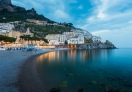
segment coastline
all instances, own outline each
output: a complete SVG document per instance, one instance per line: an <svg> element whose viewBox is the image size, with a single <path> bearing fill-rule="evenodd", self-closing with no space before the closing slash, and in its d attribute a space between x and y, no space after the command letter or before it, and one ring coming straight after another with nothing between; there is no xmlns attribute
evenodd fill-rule
<svg viewBox="0 0 132 92"><path fill-rule="evenodd" d="M2 75L0 77L0 91L3 92L20 92L18 91L23 92L45 92L43 87L44 87L40 80L39 81L39 77L36 70L36 66L34 65L36 65L35 60L39 55L54 51L64 50L68 50L70 49L62 48L57 48L59 49L54 49L42 50L42 51L40 50L35 53L36 52L31 52L15 51L0 51L0 53L2 57L1 59L0 57L0 61L1 66L0 69L1 69L0 71ZM5 52L5 54L1 53L4 52ZM2 64L3 61L4 64Z"/></svg>
<svg viewBox="0 0 132 92"><path fill-rule="evenodd" d="M36 69L36 65L35 61L38 56L42 54L39 54L31 56L27 59L26 60L22 66L21 71L19 74L17 84L20 92L44 92L44 88L42 87L44 87L40 80L39 79ZM47 52L43 53L44 54Z"/></svg>
<svg viewBox="0 0 132 92"><path fill-rule="evenodd" d="M45 92L45 89L43 84L39 78L36 68L36 62L35 62L38 56L39 56L43 54L55 51L66 50L70 50L68 49L63 48L61 49L55 49L51 51L49 51L42 53L34 55L29 57L25 60L19 73L17 83L17 87L18 87L20 92Z"/></svg>
<svg viewBox="0 0 132 92"><path fill-rule="evenodd" d="M23 67L23 65L27 59L28 58L33 56L36 55L42 54L47 52L54 51L50 49L46 49L44 50L39 50L35 53L36 52L21 51L17 50L19 51L0 51L0 74L1 72L0 79L0 92L19 92L18 85L17 80L18 82L18 77L22 67Z"/></svg>

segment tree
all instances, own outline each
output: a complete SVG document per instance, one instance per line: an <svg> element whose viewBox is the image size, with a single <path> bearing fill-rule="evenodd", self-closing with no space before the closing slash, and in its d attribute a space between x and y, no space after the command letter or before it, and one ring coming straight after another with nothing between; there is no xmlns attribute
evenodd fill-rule
<svg viewBox="0 0 132 92"><path fill-rule="evenodd" d="M0 41L9 42L15 42L16 40L16 38L6 36L0 35Z"/></svg>
<svg viewBox="0 0 132 92"><path fill-rule="evenodd" d="M65 45L69 44L68 43L66 39L65 41Z"/></svg>
<svg viewBox="0 0 132 92"><path fill-rule="evenodd" d="M42 39L45 43L49 43L47 39L44 38Z"/></svg>

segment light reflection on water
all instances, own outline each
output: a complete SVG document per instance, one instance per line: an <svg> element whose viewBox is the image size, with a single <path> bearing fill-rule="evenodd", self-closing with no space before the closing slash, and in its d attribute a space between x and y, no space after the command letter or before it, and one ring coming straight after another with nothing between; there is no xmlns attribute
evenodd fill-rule
<svg viewBox="0 0 132 92"><path fill-rule="evenodd" d="M102 50L73 50L63 51L51 52L41 55L37 58L37 68L39 75L47 90L47 92L52 88L55 87L59 87L61 88L61 92L77 92L78 88L83 88L85 92L108 92L105 90L115 90L113 91L108 91L111 92L132 92L132 49L128 50L128 49L105 50L106 49ZM64 86L63 82L67 83Z"/></svg>

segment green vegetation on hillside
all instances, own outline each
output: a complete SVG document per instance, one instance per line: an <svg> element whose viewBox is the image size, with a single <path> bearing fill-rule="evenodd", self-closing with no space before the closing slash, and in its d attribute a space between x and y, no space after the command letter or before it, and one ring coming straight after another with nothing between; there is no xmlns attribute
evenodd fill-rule
<svg viewBox="0 0 132 92"><path fill-rule="evenodd" d="M31 37L30 35L24 35L19 37L22 38L20 39L27 41L38 41L42 40L46 43L48 43L47 39L41 38L35 36Z"/></svg>
<svg viewBox="0 0 132 92"><path fill-rule="evenodd" d="M50 22L54 22L50 20L42 15L37 14L35 10L34 9L30 10L23 10L25 9L21 10L20 11L21 7L19 10L19 6L17 10L15 11L17 12L9 12L6 10L1 11L0 14L0 22L6 22L19 21L26 21L26 19L33 19L42 20Z"/></svg>
<svg viewBox="0 0 132 92"><path fill-rule="evenodd" d="M16 40L16 38L4 36L2 35L0 35L0 41L9 42L15 42Z"/></svg>
<svg viewBox="0 0 132 92"><path fill-rule="evenodd" d="M34 25L28 24L26 24L26 29L27 27L31 28L32 32L36 35L40 37L44 37L49 34L62 34L64 32L70 32L71 31L71 27L69 26L48 26L50 25L46 26L36 25L32 24Z"/></svg>

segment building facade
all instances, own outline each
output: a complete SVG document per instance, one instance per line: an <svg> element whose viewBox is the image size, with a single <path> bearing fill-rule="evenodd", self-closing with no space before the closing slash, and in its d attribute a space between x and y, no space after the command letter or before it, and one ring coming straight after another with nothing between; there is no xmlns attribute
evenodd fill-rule
<svg viewBox="0 0 132 92"><path fill-rule="evenodd" d="M78 35L78 36L70 38L67 40L68 44L84 44L84 36L82 35Z"/></svg>
<svg viewBox="0 0 132 92"><path fill-rule="evenodd" d="M77 34L73 32L65 32L62 34L50 34L45 37L48 41L49 43L49 45L60 45L65 44L65 42L66 40L68 44L84 44L84 36L80 34Z"/></svg>

